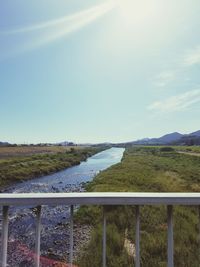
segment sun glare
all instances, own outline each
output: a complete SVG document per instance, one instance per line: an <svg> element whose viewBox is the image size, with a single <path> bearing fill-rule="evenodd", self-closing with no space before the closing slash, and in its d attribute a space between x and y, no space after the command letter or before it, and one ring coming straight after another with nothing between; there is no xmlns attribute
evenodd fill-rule
<svg viewBox="0 0 200 267"><path fill-rule="evenodd" d="M118 0L117 3L118 9L120 13L120 14L124 20L125 21L130 24L133 23L137 22L141 22L147 21L152 18L152 17L155 13L157 8L154 0Z"/></svg>

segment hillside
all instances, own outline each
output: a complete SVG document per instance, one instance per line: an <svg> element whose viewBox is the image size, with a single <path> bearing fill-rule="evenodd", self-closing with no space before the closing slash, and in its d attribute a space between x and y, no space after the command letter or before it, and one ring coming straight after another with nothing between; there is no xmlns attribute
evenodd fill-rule
<svg viewBox="0 0 200 267"><path fill-rule="evenodd" d="M170 143L173 145L188 145L186 146L200 145L200 136L194 135L186 135L180 138L180 139Z"/></svg>
<svg viewBox="0 0 200 267"><path fill-rule="evenodd" d="M135 145L200 145L200 130L196 131L189 134L182 134L178 132L175 132L167 134L158 138L147 138L131 142L130 144Z"/></svg>

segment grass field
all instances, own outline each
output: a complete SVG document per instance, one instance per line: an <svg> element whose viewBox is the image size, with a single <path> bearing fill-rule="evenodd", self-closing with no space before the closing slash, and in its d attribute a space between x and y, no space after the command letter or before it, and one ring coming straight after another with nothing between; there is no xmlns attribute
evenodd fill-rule
<svg viewBox="0 0 200 267"><path fill-rule="evenodd" d="M5 147L7 148L1 147L0 150L0 188L10 185L14 183L38 177L59 171L60 170L76 165L85 160L90 156L104 149L103 148L83 147Z"/></svg>
<svg viewBox="0 0 200 267"><path fill-rule="evenodd" d="M0 147L0 159L22 156L28 156L36 154L46 154L62 152L61 153L68 151L70 151L72 147L74 150L80 149L85 147L75 146L74 147L68 146L21 146L11 147L7 146L9 147Z"/></svg>
<svg viewBox="0 0 200 267"><path fill-rule="evenodd" d="M200 157L177 153L174 149L164 149L161 147L135 147L126 149L122 162L100 173L87 187L87 191L118 191L149 192L200 192ZM167 228L166 207L162 206L155 206L149 207L145 206L141 208L141 267L166 267L167 251ZM134 244L134 233L135 207L108 207L106 212L108 221L107 234L107 266L112 267L126 267L133 266L133 258L128 255L127 251L124 247L125 235ZM199 255L198 236L199 230L198 211L196 207L186 207L176 206L174 209L174 229L175 251L175 267L199 267ZM102 207L82 207L77 214L76 219L82 222L92 224L95 229L92 236L91 241L85 249L79 261L79 267L101 266L102 240Z"/></svg>

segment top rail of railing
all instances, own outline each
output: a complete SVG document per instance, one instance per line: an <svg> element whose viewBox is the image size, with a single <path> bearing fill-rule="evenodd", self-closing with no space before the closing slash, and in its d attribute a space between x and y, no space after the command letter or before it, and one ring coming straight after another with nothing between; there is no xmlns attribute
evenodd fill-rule
<svg viewBox="0 0 200 267"><path fill-rule="evenodd" d="M200 193L158 193L150 192L152 193L120 192L102 192L88 193L82 192L84 193L24 193L18 194L12 193L0 193L0 205L3 206L38 205L74 205L78 204L83 205L200 205Z"/></svg>

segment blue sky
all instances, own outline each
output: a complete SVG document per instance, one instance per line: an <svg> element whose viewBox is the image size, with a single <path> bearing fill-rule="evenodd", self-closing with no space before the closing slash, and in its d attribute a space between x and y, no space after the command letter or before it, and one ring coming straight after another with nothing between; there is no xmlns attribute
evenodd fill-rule
<svg viewBox="0 0 200 267"><path fill-rule="evenodd" d="M71 140L75 142L99 142L110 141L114 142L129 141L145 137L157 137L169 132L177 131L188 133L199 129L200 107L200 18L200 0L118 0L113 1L87 0L36 0L32 1L22 0L7 0L0 3L0 140L20 143L55 142L65 140Z"/></svg>

